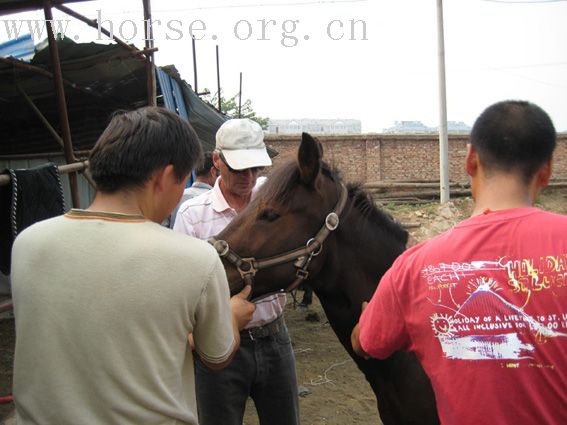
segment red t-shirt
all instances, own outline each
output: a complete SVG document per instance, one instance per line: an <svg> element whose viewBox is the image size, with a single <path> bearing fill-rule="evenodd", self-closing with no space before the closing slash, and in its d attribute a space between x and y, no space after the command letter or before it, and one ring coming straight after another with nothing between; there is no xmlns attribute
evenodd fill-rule
<svg viewBox="0 0 567 425"><path fill-rule="evenodd" d="M360 318L360 341L363 349L371 356L385 359L395 350L415 351L432 382L442 425L492 424L529 425L537 424L567 425L567 217L542 211L534 207L493 212L472 217L442 235L414 247L399 257L381 281L370 303Z"/></svg>

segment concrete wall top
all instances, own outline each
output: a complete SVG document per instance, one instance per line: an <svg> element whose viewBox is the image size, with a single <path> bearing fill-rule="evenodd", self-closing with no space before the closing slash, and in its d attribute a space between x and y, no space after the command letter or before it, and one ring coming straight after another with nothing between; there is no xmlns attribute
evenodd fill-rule
<svg viewBox="0 0 567 425"><path fill-rule="evenodd" d="M325 160L340 169L347 180L356 182L389 181L439 180L439 140L437 134L388 134L370 133L357 135L320 135L316 136L323 146ZM466 144L469 140L469 134L449 134L448 139L450 180L458 182L468 181L468 177L463 167L466 154ZM265 137L266 144L280 153L274 160L274 166L290 155L294 155L301 140L301 135L276 135L270 134ZM557 140L557 147L555 152L553 178L567 178L567 133L559 133Z"/></svg>

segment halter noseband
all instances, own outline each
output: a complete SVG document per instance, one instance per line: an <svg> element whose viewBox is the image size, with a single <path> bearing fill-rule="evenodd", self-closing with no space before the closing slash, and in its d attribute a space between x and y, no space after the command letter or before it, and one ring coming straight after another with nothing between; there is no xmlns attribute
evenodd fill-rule
<svg viewBox="0 0 567 425"><path fill-rule="evenodd" d="M225 259L236 267L246 285L253 285L253 279L258 270L271 267L293 261L296 268L296 278L286 289L263 295L255 299L255 301L278 292L288 292L293 290L299 286L309 275L308 268L313 258L321 252L323 243L330 234L339 227L339 218L343 211L348 198L348 191L345 185L341 181L341 191L336 205L333 211L326 216L324 224L313 238L310 238L304 246L278 255L262 259L257 259L253 257L243 258L230 248L228 243L224 240L218 240L213 237L207 241L213 245L220 257Z"/></svg>

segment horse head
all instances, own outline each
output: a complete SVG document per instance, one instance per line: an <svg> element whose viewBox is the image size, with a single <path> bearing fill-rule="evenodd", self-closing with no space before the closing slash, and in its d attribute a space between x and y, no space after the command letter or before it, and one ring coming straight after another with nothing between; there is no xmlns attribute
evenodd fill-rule
<svg viewBox="0 0 567 425"><path fill-rule="evenodd" d="M277 167L249 205L218 235L214 243L225 264L232 294L239 291L246 281L253 284L252 299L283 290L290 290L306 279L319 296L339 294L348 301L350 313L354 316L359 315L361 302L370 298L380 277L403 250L407 241L407 232L387 215L375 207L367 195L357 186L344 184L339 175L323 161L323 150L321 144L307 133L303 133L296 158ZM356 285L348 285L356 279Z"/></svg>
<svg viewBox="0 0 567 425"><path fill-rule="evenodd" d="M332 177L322 160L323 152L321 144L307 133L303 133L296 160L289 161L276 168L248 206L216 237L215 245L225 264L231 292L235 293L243 287L245 272L251 271L250 276L253 281L253 298L287 289L299 279L303 280L317 275L325 263L328 251L324 247L330 239L329 235L339 224L338 203L343 197L346 204L346 189L338 179ZM222 252L235 254L231 262L231 256Z"/></svg>

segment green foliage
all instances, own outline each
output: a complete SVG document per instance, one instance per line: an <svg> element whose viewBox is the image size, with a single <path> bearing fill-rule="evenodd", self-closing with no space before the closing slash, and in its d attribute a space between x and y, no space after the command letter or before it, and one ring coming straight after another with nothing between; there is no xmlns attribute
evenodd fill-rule
<svg viewBox="0 0 567 425"><path fill-rule="evenodd" d="M244 101L241 106L241 113L239 117L238 98L238 94L236 94L227 100L222 94L222 89L221 91L221 103L222 113L223 113L232 118L248 118L258 123L264 130L268 128L269 118L267 117L262 117L256 114L252 107L252 103L250 99ZM202 96L203 100L211 104L213 107L218 108L218 92L213 95L210 94ZM205 91L209 91L206 88Z"/></svg>

